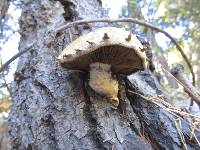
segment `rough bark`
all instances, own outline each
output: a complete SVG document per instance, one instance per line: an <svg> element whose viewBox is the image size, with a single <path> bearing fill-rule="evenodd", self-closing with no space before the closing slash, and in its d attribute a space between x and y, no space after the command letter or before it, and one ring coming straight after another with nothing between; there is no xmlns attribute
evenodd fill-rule
<svg viewBox="0 0 200 150"><path fill-rule="evenodd" d="M20 21L21 32L20 50L23 50L28 45L34 41L36 41L32 51L28 52L20 57L17 73L16 81L12 83L11 91L12 95L12 106L9 119L9 132L12 144L12 149L59 149L63 150L70 149L89 149L93 150L108 149L125 150L140 149L148 150L151 149L181 149L182 147L179 136L172 121L173 117L163 110L141 98L128 92L128 89L144 94L162 94L154 81L154 77L149 73L141 72L131 76L127 79L119 76L120 84L120 108L116 110L112 108L110 103L104 98L100 96L90 89L87 82L88 74L64 69L59 66L56 62L56 58L66 44L70 42L69 32L64 32L57 34L53 32L58 26L62 25L66 22L79 18L94 18L103 17L104 14L99 1L95 0L91 1L87 0L67 0L63 1L43 0L35 0L33 1L26 1ZM79 33L83 33L84 28L78 27L72 31L71 35ZM187 143L189 149L198 149L198 147L188 140ZM185 131L186 139L188 139L187 135L189 131ZM92 27L98 26L98 24Z"/></svg>

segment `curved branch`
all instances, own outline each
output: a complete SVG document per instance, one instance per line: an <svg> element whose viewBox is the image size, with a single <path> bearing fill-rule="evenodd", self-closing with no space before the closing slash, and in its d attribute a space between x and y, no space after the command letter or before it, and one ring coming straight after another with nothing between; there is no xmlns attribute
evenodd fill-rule
<svg viewBox="0 0 200 150"><path fill-rule="evenodd" d="M11 63L16 59L25 53L31 50L35 42L32 43L32 44L28 46L23 50L19 52L10 59L4 64L0 67L0 73L6 69L10 64Z"/></svg>
<svg viewBox="0 0 200 150"><path fill-rule="evenodd" d="M100 19L96 19L86 20L80 20L69 23L64 25L60 27L56 30L56 34L58 32L60 32L66 29L74 26L80 24L84 24L98 22L107 22L111 23L116 22L129 22L144 26L150 28L154 30L162 33L170 39L174 44L178 50L181 54L184 60L185 60L192 75L193 84L195 87L195 75L191 64L189 60L183 50L177 42L170 34L163 30L151 24L141 21L131 18L114 19L104 18Z"/></svg>

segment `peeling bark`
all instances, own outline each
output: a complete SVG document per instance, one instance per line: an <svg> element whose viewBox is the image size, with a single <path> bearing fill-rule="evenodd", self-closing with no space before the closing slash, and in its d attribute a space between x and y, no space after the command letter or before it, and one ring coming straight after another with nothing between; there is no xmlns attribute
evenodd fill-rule
<svg viewBox="0 0 200 150"><path fill-rule="evenodd" d="M57 34L53 32L57 27L77 18L93 18L104 17L104 12L99 1L97 0L90 1L86 0L68 0L62 1L36 0L34 1L27 1L24 6L22 16L20 20L21 33L20 50L26 48L32 41L36 41L32 51L28 52L20 57L17 70L18 74L24 77L12 83L11 91L12 101L12 106L9 118L9 132L12 144L12 149L53 149L51 150L59 149L63 150L70 149L89 149L93 150L108 149L124 150L141 149L145 150L154 149L182 149L181 142L172 120L173 117L163 110L139 97L129 93L127 88L144 94L162 94L155 82L151 74L143 72L130 76L128 81L126 78L119 78L120 82L120 91L119 96L121 105L119 109L113 109L109 101L94 92L87 84L88 74L74 71L70 71L60 67L56 62L56 58L65 46L70 40L69 32L64 32ZM77 26L71 34L80 33L84 32L83 28ZM189 142L187 144L190 149L199 149L196 145ZM99 27L99 23L91 27Z"/></svg>

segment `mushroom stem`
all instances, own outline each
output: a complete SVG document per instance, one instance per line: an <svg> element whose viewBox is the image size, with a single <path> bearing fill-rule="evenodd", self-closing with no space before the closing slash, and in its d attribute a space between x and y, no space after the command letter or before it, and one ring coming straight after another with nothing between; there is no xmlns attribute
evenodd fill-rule
<svg viewBox="0 0 200 150"><path fill-rule="evenodd" d="M97 62L95 63L90 64L90 77L89 84L90 86L93 90L101 95L106 96L111 102L113 106L117 107L119 104L119 100L117 96L118 94L118 82L112 75L111 69L111 65L107 64L104 64L102 63Z"/></svg>

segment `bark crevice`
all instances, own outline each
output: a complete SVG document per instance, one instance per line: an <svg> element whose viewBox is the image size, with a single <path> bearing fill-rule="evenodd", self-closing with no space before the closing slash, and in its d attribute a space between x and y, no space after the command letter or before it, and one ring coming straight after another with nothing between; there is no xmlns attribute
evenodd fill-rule
<svg viewBox="0 0 200 150"><path fill-rule="evenodd" d="M95 144L96 142L96 146L100 149L105 150L107 149L104 147L103 139L98 131L98 122L96 113L94 107L93 108L92 104L90 100L90 97L88 92L92 90L90 89L89 91L89 87L90 88L88 84L87 79L88 78L84 77L82 78L87 80L83 81L83 89L85 100L84 113L85 119L89 124L89 132L88 130L91 139Z"/></svg>
<svg viewBox="0 0 200 150"><path fill-rule="evenodd" d="M182 143L174 123L173 120L174 116L173 116L161 108L139 96L130 92L131 91L138 93L142 95L149 95L140 87L142 86L146 87L150 85L147 84L153 83L153 88L156 84L154 80L150 82L146 82L145 78L151 76L151 73L146 73L140 72L136 74L140 74L139 78L137 78L137 82L134 78L134 76L138 76L133 74L132 81L128 80L126 80L126 85L128 89L127 94L128 99L129 99L134 112L136 113L139 119L141 124L143 124L144 131L146 135L146 139L151 141L152 147L162 149L182 149ZM187 145L189 149L195 149L197 148L195 143L191 145L191 142L188 142L189 138L185 136L186 141L188 145ZM160 95L160 91L157 90L157 88L154 88L154 93L149 94L157 95L157 91ZM188 131L186 127L183 128L183 133L187 135ZM140 86L138 86L138 82L142 82Z"/></svg>
<svg viewBox="0 0 200 150"><path fill-rule="evenodd" d="M78 4L74 4L76 3L72 0L57 0L55 1L59 1L62 5L64 8L65 13L64 11L63 16L64 17L66 21L73 21L77 16L78 18L78 13L76 9L76 5Z"/></svg>
<svg viewBox="0 0 200 150"><path fill-rule="evenodd" d="M124 93L124 94L120 94L120 99L121 101L122 99L123 96L123 101L124 101L124 98L126 98L126 101L129 101L131 106L132 111L135 113L140 123L139 128L134 125L134 124L130 122L130 127L136 134L142 138L146 138L144 139L151 145L153 149L161 149L161 148L156 141L157 140L152 139L150 135L146 129L144 125L145 121L146 120L141 120L141 118L142 116L138 113L141 112L133 108L134 103L130 100L133 99L138 99L137 97L133 98L134 97L130 97L130 93L127 91L130 90L130 89L139 92L139 91L135 89L137 87L133 87L133 86L129 81L126 76L122 76L118 77L119 81L120 79L120 93ZM123 104L121 108L123 113L124 113L124 109L126 111L126 107L125 103L126 102L121 102ZM124 90L124 92L121 91L122 90ZM123 95L122 97L121 95ZM126 116L126 112L125 113ZM129 119L128 117L127 119Z"/></svg>
<svg viewBox="0 0 200 150"><path fill-rule="evenodd" d="M141 126L142 126L141 129L142 130L139 132L143 134L147 141L149 141L153 148L157 149L174 149L172 142L177 143L174 141L169 136L169 140L168 138L166 138L162 140L162 132L158 130L159 129L155 127L157 126L161 127L160 123L159 113L160 115L160 109L159 107L154 105L155 104L146 104L149 102L145 102L146 100L142 98L137 95L130 93L128 90L130 90L134 92L136 92L142 95L146 95L143 93L136 87L127 79L126 82L126 86L128 87L127 94L127 96L131 104L133 110L139 118ZM160 91L157 91L156 85L153 80L149 81L148 79L147 84L149 84L153 83L151 86L151 87L156 88L156 92L160 93ZM145 72L144 78L149 75L147 75ZM150 120L154 120L155 121L150 121ZM165 130L163 127L162 130ZM168 136L170 135L166 135L164 136ZM177 147L177 146L178 145L174 146Z"/></svg>

